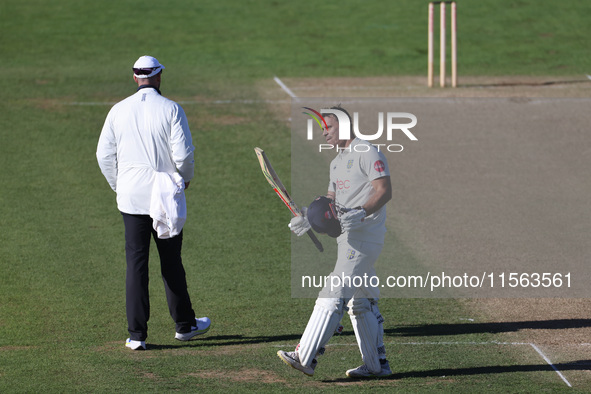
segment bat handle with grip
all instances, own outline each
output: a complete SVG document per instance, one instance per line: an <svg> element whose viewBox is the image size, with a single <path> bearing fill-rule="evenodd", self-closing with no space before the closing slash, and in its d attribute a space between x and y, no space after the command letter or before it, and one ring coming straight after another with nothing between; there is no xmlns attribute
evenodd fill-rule
<svg viewBox="0 0 591 394"><path fill-rule="evenodd" d="M322 252L324 251L323 247L321 243L316 236L312 231L313 230L308 230L307 233L312 241L313 241L315 245L320 252Z"/></svg>

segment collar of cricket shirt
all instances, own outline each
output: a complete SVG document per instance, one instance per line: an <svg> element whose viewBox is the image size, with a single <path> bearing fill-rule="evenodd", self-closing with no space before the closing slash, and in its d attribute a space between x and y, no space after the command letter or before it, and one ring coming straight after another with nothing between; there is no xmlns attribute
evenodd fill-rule
<svg viewBox="0 0 591 394"><path fill-rule="evenodd" d="M145 88L151 88L155 89L158 93L159 94L161 95L161 91L156 87L152 85L142 85L138 87L137 91L138 91Z"/></svg>
<svg viewBox="0 0 591 394"><path fill-rule="evenodd" d="M355 146L363 142L357 137L355 137L347 147L339 149L339 156L340 154L342 158L343 157L352 152L353 150L354 152L354 146Z"/></svg>

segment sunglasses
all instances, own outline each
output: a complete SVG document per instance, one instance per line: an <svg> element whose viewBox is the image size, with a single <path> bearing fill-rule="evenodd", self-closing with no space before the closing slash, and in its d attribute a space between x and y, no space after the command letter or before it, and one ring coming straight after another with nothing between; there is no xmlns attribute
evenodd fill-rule
<svg viewBox="0 0 591 394"><path fill-rule="evenodd" d="M149 75L154 71L160 68L158 67L154 67L156 68L133 68L134 74L137 75Z"/></svg>

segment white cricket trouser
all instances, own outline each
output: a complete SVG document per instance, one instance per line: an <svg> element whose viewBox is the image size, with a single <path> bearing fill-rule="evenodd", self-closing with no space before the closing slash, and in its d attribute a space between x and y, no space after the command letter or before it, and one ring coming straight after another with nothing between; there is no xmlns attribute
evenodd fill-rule
<svg viewBox="0 0 591 394"><path fill-rule="evenodd" d="M343 314L344 305L347 304L361 354L364 361L372 372L379 372L381 368L379 362L379 358L385 357L385 349L383 345L383 320L377 308L377 301L379 297L379 288L377 282L370 279L376 276L374 265L382 249L381 244L351 240L343 240L338 245L338 257L334 270L329 276L329 281L319 294L316 304L297 349L300 357L300 362L308 367L316 356L331 338Z"/></svg>
<svg viewBox="0 0 591 394"><path fill-rule="evenodd" d="M326 285L319 293L319 297L324 298L340 298L348 301L352 298L359 298L378 299L380 293L375 270L374 265L381 252L383 245L375 243L353 240L342 240L338 245L338 255L336 264L334 269L330 275Z"/></svg>

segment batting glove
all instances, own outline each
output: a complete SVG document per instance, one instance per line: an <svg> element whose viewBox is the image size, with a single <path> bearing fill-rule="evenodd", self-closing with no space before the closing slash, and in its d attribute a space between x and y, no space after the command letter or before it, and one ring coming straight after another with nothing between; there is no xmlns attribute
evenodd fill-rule
<svg viewBox="0 0 591 394"><path fill-rule="evenodd" d="M366 211L362 208L355 208L341 215L340 220L341 227L344 233L359 228L362 224L366 216Z"/></svg>
<svg viewBox="0 0 591 394"><path fill-rule="evenodd" d="M291 230L293 232L298 236L301 236L305 234L311 227L311 226L308 220L305 216L296 216L291 219L289 226L288 224L288 226Z"/></svg>

